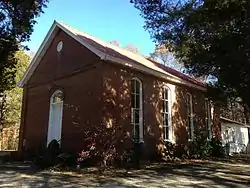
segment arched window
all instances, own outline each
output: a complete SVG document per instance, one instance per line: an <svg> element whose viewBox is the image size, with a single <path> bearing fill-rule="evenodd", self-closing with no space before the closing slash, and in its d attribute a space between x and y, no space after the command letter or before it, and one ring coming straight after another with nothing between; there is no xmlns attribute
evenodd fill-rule
<svg viewBox="0 0 250 188"><path fill-rule="evenodd" d="M59 90L58 90L56 91L55 91L51 97L51 103L54 105L59 103L63 103L63 92Z"/></svg>
<svg viewBox="0 0 250 188"><path fill-rule="evenodd" d="M189 93L187 93L187 109L188 125L188 136L189 140L193 140L194 138L194 119L193 108L193 104L192 95Z"/></svg>
<svg viewBox="0 0 250 188"><path fill-rule="evenodd" d="M207 134L207 138L210 139L212 138L212 128L211 113L211 101L208 101L210 100L206 98L205 100L205 104L206 118L206 122Z"/></svg>
<svg viewBox="0 0 250 188"><path fill-rule="evenodd" d="M142 82L137 78L133 78L131 81L131 123L133 126L133 138L134 142L143 142L143 109L142 90Z"/></svg>
<svg viewBox="0 0 250 188"><path fill-rule="evenodd" d="M47 145L53 140L55 139L56 140L60 143L61 139L62 119L63 109L63 92L59 90L56 90L52 95L50 99L50 106L49 121L47 137Z"/></svg>
<svg viewBox="0 0 250 188"><path fill-rule="evenodd" d="M162 121L163 127L163 135L164 141L172 140L172 130L171 113L171 92L169 88L165 86L163 89L162 94L162 115L163 123Z"/></svg>

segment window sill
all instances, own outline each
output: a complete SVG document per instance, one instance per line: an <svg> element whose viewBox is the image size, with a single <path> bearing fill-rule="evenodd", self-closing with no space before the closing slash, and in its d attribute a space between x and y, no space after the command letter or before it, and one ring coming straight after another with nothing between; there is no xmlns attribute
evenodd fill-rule
<svg viewBox="0 0 250 188"><path fill-rule="evenodd" d="M133 143L136 143L141 144L139 143L143 144L144 142L144 140L141 140L137 141L133 140Z"/></svg>
<svg viewBox="0 0 250 188"><path fill-rule="evenodd" d="M164 139L164 142L168 142L173 143L173 140L171 139Z"/></svg>

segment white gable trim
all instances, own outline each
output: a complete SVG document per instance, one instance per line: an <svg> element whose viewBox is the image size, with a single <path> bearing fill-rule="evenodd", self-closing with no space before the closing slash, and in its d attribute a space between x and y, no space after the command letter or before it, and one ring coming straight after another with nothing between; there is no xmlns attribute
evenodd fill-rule
<svg viewBox="0 0 250 188"><path fill-rule="evenodd" d="M106 56L106 54L95 48L82 40L81 40L76 36L78 35L76 35L70 31L61 24L57 22L56 22L58 27L64 31L66 33L77 41L85 47L94 53L102 59Z"/></svg>
<svg viewBox="0 0 250 188"><path fill-rule="evenodd" d="M127 61L108 55L105 53L97 49L86 42L82 41L77 35L77 31L75 34L73 28L67 29L64 25L54 21L54 22L42 43L34 57L31 62L27 70L24 75L23 79L18 83L19 87L23 87L28 81L34 72L50 45L59 29L61 29L67 34L85 47L87 48L102 59L102 60L106 60L126 66L130 67L139 71L141 71L172 82L184 85L198 89L206 92L206 88L189 82L185 80L171 74L157 67L147 67L146 65L133 63L134 62Z"/></svg>
<svg viewBox="0 0 250 188"><path fill-rule="evenodd" d="M223 123L223 121L231 124L232 125L233 125L241 127L245 127L250 128L250 125L246 124L236 121L226 118L222 116L220 116L220 119Z"/></svg>
<svg viewBox="0 0 250 188"><path fill-rule="evenodd" d="M67 29L61 24L55 21L54 22L46 36L35 55L27 69L22 79L18 84L19 87L23 87L27 82L30 78L39 64L44 55L49 47L59 29L61 29L71 37L73 38L98 56L103 59L105 56L105 54L89 45L90 44L85 43L81 40L74 34Z"/></svg>
<svg viewBox="0 0 250 188"><path fill-rule="evenodd" d="M55 35L58 30L56 30L56 22L54 22L47 34L39 48L28 67L22 79L18 84L19 87L23 87L27 82L28 80L31 76L35 70L38 64L42 58L44 54L47 50L49 46L51 43L52 39Z"/></svg>

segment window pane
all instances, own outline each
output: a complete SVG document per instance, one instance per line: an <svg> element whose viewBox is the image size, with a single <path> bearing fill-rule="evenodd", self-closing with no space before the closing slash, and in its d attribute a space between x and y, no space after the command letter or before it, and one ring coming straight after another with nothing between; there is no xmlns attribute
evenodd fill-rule
<svg viewBox="0 0 250 188"><path fill-rule="evenodd" d="M210 104L210 103L208 99L205 99L205 105L206 117L206 121L207 135L209 139L211 135L210 136L211 132L211 114L210 107L211 109Z"/></svg>
<svg viewBox="0 0 250 188"><path fill-rule="evenodd" d="M164 90L164 99L168 100L168 89L166 87Z"/></svg>
<svg viewBox="0 0 250 188"><path fill-rule="evenodd" d="M165 127L164 128L164 139L167 140L169 139L169 127L167 126Z"/></svg>
<svg viewBox="0 0 250 188"><path fill-rule="evenodd" d="M189 94L187 94L187 112L189 116L191 116L193 112L192 111L192 96Z"/></svg>
<svg viewBox="0 0 250 188"><path fill-rule="evenodd" d="M136 105L135 108L140 108L140 95L135 95L135 101L136 99L135 104Z"/></svg>
<svg viewBox="0 0 250 188"><path fill-rule="evenodd" d="M140 121L142 117L141 116L141 105L142 105L140 100L142 95L141 90L141 84L139 80L133 79L131 83L131 101L133 122L132 123L134 127L134 141L137 142L138 142L140 137L139 131L142 125L139 124L143 123Z"/></svg>
<svg viewBox="0 0 250 188"><path fill-rule="evenodd" d="M205 114L207 119L208 115L208 109L207 111L208 107L208 103L206 102L208 102L206 98L205 103Z"/></svg>
<svg viewBox="0 0 250 188"><path fill-rule="evenodd" d="M139 141L139 133L140 135L139 130L139 124L135 124L134 127L134 137L135 141Z"/></svg>
<svg viewBox="0 0 250 188"><path fill-rule="evenodd" d="M163 105L163 112L168 113L169 111L168 101L163 101L165 100L162 101Z"/></svg>
<svg viewBox="0 0 250 188"><path fill-rule="evenodd" d="M192 119L189 115L188 118L188 135L190 140L191 138L191 131L192 133L191 125Z"/></svg>
<svg viewBox="0 0 250 188"><path fill-rule="evenodd" d="M165 112L168 113L169 112L168 107L169 109L168 105L168 101L165 101Z"/></svg>
<svg viewBox="0 0 250 188"><path fill-rule="evenodd" d="M132 107L131 112L131 123L134 124L134 109Z"/></svg>
<svg viewBox="0 0 250 188"><path fill-rule="evenodd" d="M138 93L139 95L140 91L140 82L136 80L135 83L136 81L136 93Z"/></svg>
<svg viewBox="0 0 250 188"><path fill-rule="evenodd" d="M140 113L139 109L134 109L134 119L135 117L134 121L137 125L137 122L139 124L140 119L140 115L139 111Z"/></svg>
<svg viewBox="0 0 250 188"><path fill-rule="evenodd" d="M134 108L135 108L135 95L133 94L131 94L131 107Z"/></svg>
<svg viewBox="0 0 250 188"><path fill-rule="evenodd" d="M169 90L168 88L164 88L162 94L162 99L168 100Z"/></svg>
<svg viewBox="0 0 250 188"><path fill-rule="evenodd" d="M163 104L162 111L163 112L165 112L165 102L166 101L162 100L162 106Z"/></svg>
<svg viewBox="0 0 250 188"><path fill-rule="evenodd" d="M165 119L165 113L162 113L162 116L163 126L166 124Z"/></svg>
<svg viewBox="0 0 250 188"><path fill-rule="evenodd" d="M169 136L170 125L171 126L169 123L169 112L170 114L169 109L169 90L168 88L164 88L163 91L162 96L163 102L162 100L163 110L163 115L162 113L163 121L163 134L164 140L166 140L170 139Z"/></svg>
<svg viewBox="0 0 250 188"><path fill-rule="evenodd" d="M169 124L168 114L165 113L164 121L164 125L168 126Z"/></svg>

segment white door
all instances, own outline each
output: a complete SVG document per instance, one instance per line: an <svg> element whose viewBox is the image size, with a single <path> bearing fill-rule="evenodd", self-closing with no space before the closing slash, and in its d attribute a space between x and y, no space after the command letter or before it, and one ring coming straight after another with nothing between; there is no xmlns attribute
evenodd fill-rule
<svg viewBox="0 0 250 188"><path fill-rule="evenodd" d="M47 137L47 145L54 139L58 141L60 144L61 140L62 121L63 107L63 93L60 91L56 91L52 96L50 100L50 110L49 121Z"/></svg>

